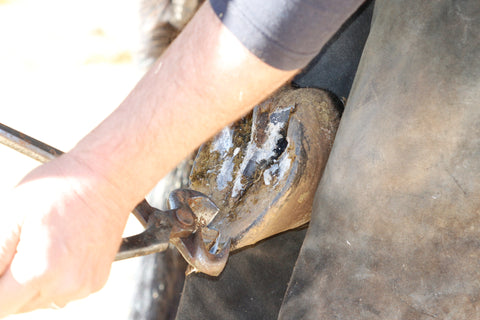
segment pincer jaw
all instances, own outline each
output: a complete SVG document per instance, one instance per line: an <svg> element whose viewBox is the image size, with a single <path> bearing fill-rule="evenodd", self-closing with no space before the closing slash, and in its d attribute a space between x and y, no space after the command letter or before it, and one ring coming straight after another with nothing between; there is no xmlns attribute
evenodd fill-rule
<svg viewBox="0 0 480 320"><path fill-rule="evenodd" d="M213 276L218 276L224 268L227 262L230 250L230 241L219 243L219 232L208 227L210 223L215 217L219 213L219 209L213 201L206 195L197 191L185 189L174 190L170 195L169 200L170 208L177 208L177 217L180 222L191 223L192 216L194 220L195 230L189 234L184 235L180 235L171 234L170 241L177 249L188 263L189 267L187 274L195 272L201 272ZM222 249L217 250L218 246Z"/></svg>
<svg viewBox="0 0 480 320"><path fill-rule="evenodd" d="M204 238L204 228L199 228L196 232L187 237L181 238L171 238L170 241L177 249L188 263L189 267L187 270L187 274L198 272L204 273L211 276L218 276L222 272L226 265L229 256L230 248L230 240L221 245L221 251L211 252L211 251L216 249L217 239L211 247L211 249L207 248L207 242Z"/></svg>
<svg viewBox="0 0 480 320"><path fill-rule="evenodd" d="M169 243L173 244L189 264L187 273L200 272L217 277L224 268L228 259L230 248L230 241L220 243L219 232L208 227L209 224L220 210L209 197L197 191L185 189L177 189L170 194L169 201L170 210L164 211L151 207L146 201L142 201L136 208L136 215L146 228L144 232L124 239L115 260L120 260L166 250Z"/></svg>

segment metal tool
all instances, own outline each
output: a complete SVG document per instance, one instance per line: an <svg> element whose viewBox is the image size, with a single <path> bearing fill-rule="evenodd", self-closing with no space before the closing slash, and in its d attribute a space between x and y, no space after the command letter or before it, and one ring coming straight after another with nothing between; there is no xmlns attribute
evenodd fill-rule
<svg viewBox="0 0 480 320"><path fill-rule="evenodd" d="M215 276L220 274L224 268L228 259L230 244L224 245L222 250L218 252L210 252L211 248L217 248L218 231L208 229L207 225L213 220L219 210L210 198L202 193L193 190L183 189L173 190L169 197L169 204L172 209L164 211L152 207L144 200L136 208L146 219L146 230L140 234L129 237L123 239L120 249L116 256L116 261L166 250L169 243L173 244L190 264L189 272L200 272ZM214 234L212 242L205 239L203 233L205 229L210 230L209 235Z"/></svg>
<svg viewBox="0 0 480 320"><path fill-rule="evenodd" d="M230 247L229 243L222 244L222 250L217 251L218 232L208 228L208 224L214 219L219 210L213 201L204 194L193 190L183 189L173 190L169 197L170 210L163 211L150 206L146 200L141 201L132 212L145 228L142 233L123 239L115 260L121 260L149 254L166 250L171 242L191 265L189 272L202 272L214 276L219 275L226 265ZM0 143L5 145L25 155L43 163L47 162L63 154L63 152L14 129L0 123Z"/></svg>

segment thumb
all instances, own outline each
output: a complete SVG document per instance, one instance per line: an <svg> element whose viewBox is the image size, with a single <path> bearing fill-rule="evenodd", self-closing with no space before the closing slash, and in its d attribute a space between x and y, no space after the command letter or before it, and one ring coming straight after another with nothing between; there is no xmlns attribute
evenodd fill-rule
<svg viewBox="0 0 480 320"><path fill-rule="evenodd" d="M16 220L8 217L5 218L0 215L0 274L1 277L4 274L11 262L16 252L16 250L19 240L20 230L20 226ZM8 215L9 211L4 214Z"/></svg>

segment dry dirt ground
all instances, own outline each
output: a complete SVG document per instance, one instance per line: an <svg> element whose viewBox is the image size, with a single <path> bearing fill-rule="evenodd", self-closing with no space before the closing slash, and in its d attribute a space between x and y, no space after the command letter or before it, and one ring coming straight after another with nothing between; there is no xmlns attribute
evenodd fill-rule
<svg viewBox="0 0 480 320"><path fill-rule="evenodd" d="M138 14L137 1L93 0L74 1L56 0L0 0L0 122L33 136L62 150L69 150L79 139L93 128L117 106L140 78L142 71L137 62L136 55L138 44ZM7 317L8 320L41 319L127 319L138 261L130 260L114 263L109 281L103 290L83 300L71 303L62 310L43 310L21 315ZM10 188L37 163L0 145L0 195ZM132 222L128 228L130 233L138 231L138 225ZM16 214L13 212L0 212L0 216L4 214Z"/></svg>

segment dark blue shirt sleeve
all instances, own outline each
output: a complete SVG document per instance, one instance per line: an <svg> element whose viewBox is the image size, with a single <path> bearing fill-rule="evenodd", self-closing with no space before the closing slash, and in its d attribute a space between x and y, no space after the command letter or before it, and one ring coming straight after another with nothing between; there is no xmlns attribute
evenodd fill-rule
<svg viewBox="0 0 480 320"><path fill-rule="evenodd" d="M211 6L223 23L242 43L247 49L269 65L282 70L291 70L304 67L310 60L314 58L326 43L339 29L342 25L358 8L365 1L361 0L210 0Z"/></svg>

